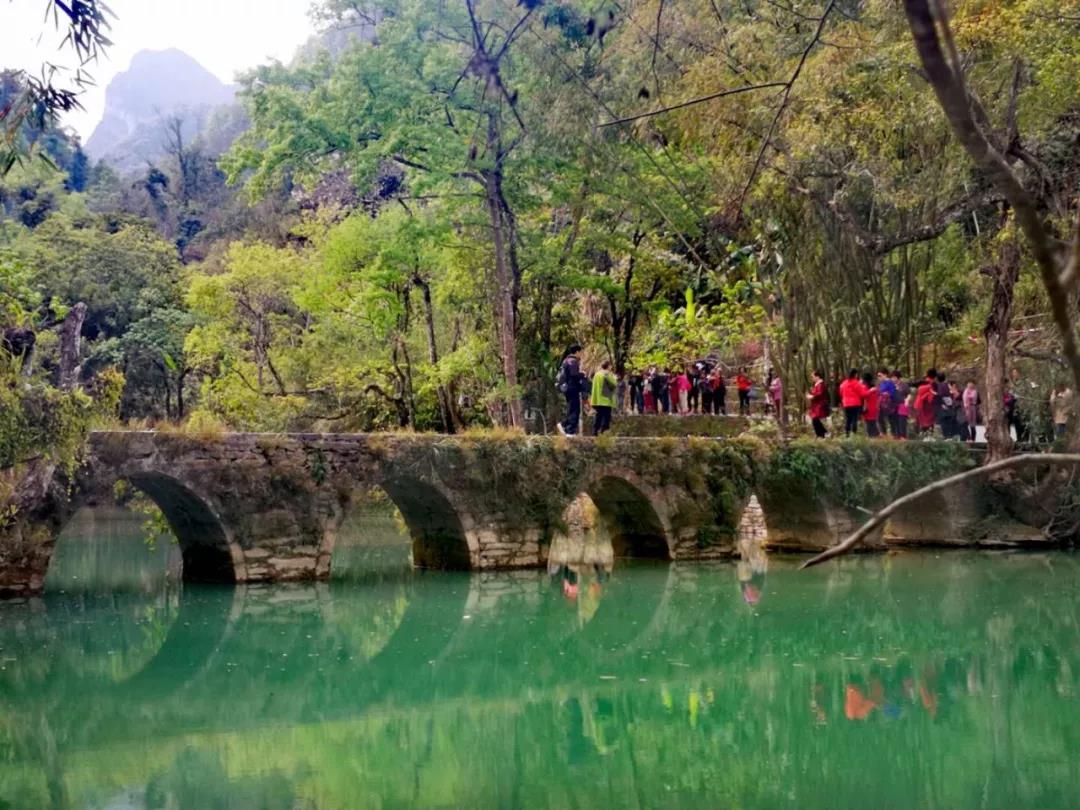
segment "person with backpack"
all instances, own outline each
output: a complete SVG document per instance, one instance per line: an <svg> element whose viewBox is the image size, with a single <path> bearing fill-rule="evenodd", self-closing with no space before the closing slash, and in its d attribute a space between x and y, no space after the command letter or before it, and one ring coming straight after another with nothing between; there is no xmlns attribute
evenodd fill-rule
<svg viewBox="0 0 1080 810"><path fill-rule="evenodd" d="M594 418L593 435L597 437L611 428L612 412L616 404L617 387L618 383L616 376L610 369L611 363L605 360L601 365L601 369L593 377L590 402L595 414Z"/></svg>
<svg viewBox="0 0 1080 810"><path fill-rule="evenodd" d="M908 422L911 410L909 402L911 386L903 381L901 372L897 369L892 374L895 389L894 400L896 408L896 431L893 438L904 440L908 438Z"/></svg>
<svg viewBox="0 0 1080 810"><path fill-rule="evenodd" d="M936 379L935 419L940 429L942 438L949 439L956 437L958 430L956 415L956 402L944 372L938 372Z"/></svg>
<svg viewBox="0 0 1080 810"><path fill-rule="evenodd" d="M670 412L670 408L669 381L667 373L662 369L657 369L653 375L650 384L657 412L666 414Z"/></svg>
<svg viewBox="0 0 1080 810"><path fill-rule="evenodd" d="M714 412L714 391L713 378L714 370L706 366L700 378L700 382L702 409L702 414L709 415Z"/></svg>
<svg viewBox="0 0 1080 810"><path fill-rule="evenodd" d="M710 382L713 392L713 413L725 416L727 415L726 404L726 396L727 388L725 379L720 368L716 368L710 376Z"/></svg>
<svg viewBox="0 0 1080 810"><path fill-rule="evenodd" d="M840 401L844 411L845 419L845 436L850 436L858 433L858 426L864 402L864 390L856 369L851 369L846 380L841 383L839 387Z"/></svg>
<svg viewBox="0 0 1080 810"><path fill-rule="evenodd" d="M823 371L818 370L813 373L813 385L811 391L806 395L809 402L809 413L816 438L823 439L828 435L823 421L830 415L830 402Z"/></svg>
<svg viewBox="0 0 1080 810"><path fill-rule="evenodd" d="M879 395L879 426L882 436L891 435L896 438L898 428L896 422L896 385L890 377L887 369L883 367L878 370L877 381L877 388Z"/></svg>
<svg viewBox="0 0 1080 810"><path fill-rule="evenodd" d="M560 433L569 436L577 435L580 429L581 411L581 398L584 391L584 376L581 370L579 354L581 346L575 343L569 347L564 355L556 381L557 388L566 397L567 411L565 419L557 426Z"/></svg>
<svg viewBox="0 0 1080 810"><path fill-rule="evenodd" d="M690 386L687 396L688 404L688 413L694 413L699 410L701 402L701 386L705 376L703 369L703 365L700 360L687 367L687 376Z"/></svg>
<svg viewBox="0 0 1080 810"><path fill-rule="evenodd" d="M643 374L638 371L632 371L628 378L628 388L629 398L628 409L630 413L642 414L645 410L644 391L645 382Z"/></svg>

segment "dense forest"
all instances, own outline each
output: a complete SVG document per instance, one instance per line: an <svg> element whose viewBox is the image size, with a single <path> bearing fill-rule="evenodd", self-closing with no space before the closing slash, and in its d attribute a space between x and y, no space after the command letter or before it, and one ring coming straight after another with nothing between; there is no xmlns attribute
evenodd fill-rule
<svg viewBox="0 0 1080 810"><path fill-rule="evenodd" d="M161 121L162 158L133 173L88 160L77 138L52 116L27 116L5 130L13 158L0 182L0 319L4 334L0 467L14 462L57 429L35 405L73 373L82 397L121 386L118 416L130 425L190 423L248 430L456 430L490 424L541 430L560 405L553 381L565 346L581 342L587 367L609 359L618 372L712 356L724 363L774 366L785 378L789 412L799 415L810 371L885 366L914 374L931 364L981 374L991 395L1014 366L1042 387L1069 374L1069 361L1033 248L1010 197L953 133L900 5L892 0L325 0L313 11L324 33L289 64L259 65L242 77L238 111L193 138L177 117ZM1038 203L1040 214L1064 243L1075 215L1080 163L1080 3L1051 0L954 0L948 42L981 128ZM9 71L0 83L0 110L16 110L28 77ZM78 357L63 357L63 326L78 303Z"/></svg>

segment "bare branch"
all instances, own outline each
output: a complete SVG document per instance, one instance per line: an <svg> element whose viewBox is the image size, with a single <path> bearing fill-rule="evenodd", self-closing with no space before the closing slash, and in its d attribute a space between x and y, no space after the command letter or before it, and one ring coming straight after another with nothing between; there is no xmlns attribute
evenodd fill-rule
<svg viewBox="0 0 1080 810"><path fill-rule="evenodd" d="M896 500L877 513L861 527L839 544L830 548L805 562L800 569L812 567L848 553L874 531L881 526L895 513L927 496L967 481L988 476L1001 471L1018 467L1041 464L1057 466L1080 465L1080 454L1064 453L1018 455L949 477L935 482Z"/></svg>
<svg viewBox="0 0 1080 810"><path fill-rule="evenodd" d="M787 87L787 82L771 82L732 89L727 89L648 112L600 123L600 127L609 127L659 115L668 112L688 107L712 100L753 91L765 89Z"/></svg>
<svg viewBox="0 0 1080 810"><path fill-rule="evenodd" d="M814 35L804 50L794 72L786 84L781 103L775 115L764 139L747 182L739 199L738 208L741 211L763 162L767 150L782 117L788 106L792 90L801 73L810 53L821 38L828 18L836 4L837 0L830 0L821 17Z"/></svg>
<svg viewBox="0 0 1080 810"><path fill-rule="evenodd" d="M1063 352L1069 363L1076 387L1080 390L1080 349L1077 345L1069 294L1076 284L1076 277L1063 267L1056 237L1044 219L1038 201L1015 174L1005 157L994 145L994 138L980 127L958 65L950 65L942 46L942 36L947 46L951 39L946 20L936 18L929 0L905 0L905 9L917 50L928 80L955 134L971 158L988 176L1008 199L1040 269L1042 280L1050 300L1055 322L1063 340ZM939 27L945 32L939 37Z"/></svg>

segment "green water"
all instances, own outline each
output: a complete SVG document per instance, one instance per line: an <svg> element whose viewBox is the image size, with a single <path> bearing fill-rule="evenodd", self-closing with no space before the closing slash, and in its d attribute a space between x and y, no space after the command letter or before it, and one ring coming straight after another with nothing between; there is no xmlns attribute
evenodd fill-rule
<svg viewBox="0 0 1080 810"><path fill-rule="evenodd" d="M950 553L858 558L806 573L779 558L762 565L616 566L610 577L581 572L576 591L544 572L491 575L410 575L406 570L408 549L391 522L360 526L334 559L342 581L296 587L198 588L179 583L177 551L166 543L146 550L136 521L114 514L82 517L59 547L44 601L0 607L0 808L727 808L1075 808L1080 787L1080 594L1080 558L1066 554L1004 555Z"/></svg>

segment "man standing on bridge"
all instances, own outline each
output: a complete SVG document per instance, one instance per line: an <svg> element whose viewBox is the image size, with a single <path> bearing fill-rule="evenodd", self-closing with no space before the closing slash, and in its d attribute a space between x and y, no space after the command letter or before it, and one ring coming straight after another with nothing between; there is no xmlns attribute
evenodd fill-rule
<svg viewBox="0 0 1080 810"><path fill-rule="evenodd" d="M584 376L581 371L580 360L577 354L582 350L579 344L572 344L567 350L562 361L556 381L556 386L565 396L567 404L567 416L558 426L559 432L565 435L577 435L580 427L581 409L581 397L583 393Z"/></svg>
<svg viewBox="0 0 1080 810"><path fill-rule="evenodd" d="M611 363L605 360L601 365L601 369L593 377L591 396L590 402L595 413L593 435L598 436L610 429L617 387L617 379L610 369Z"/></svg>

